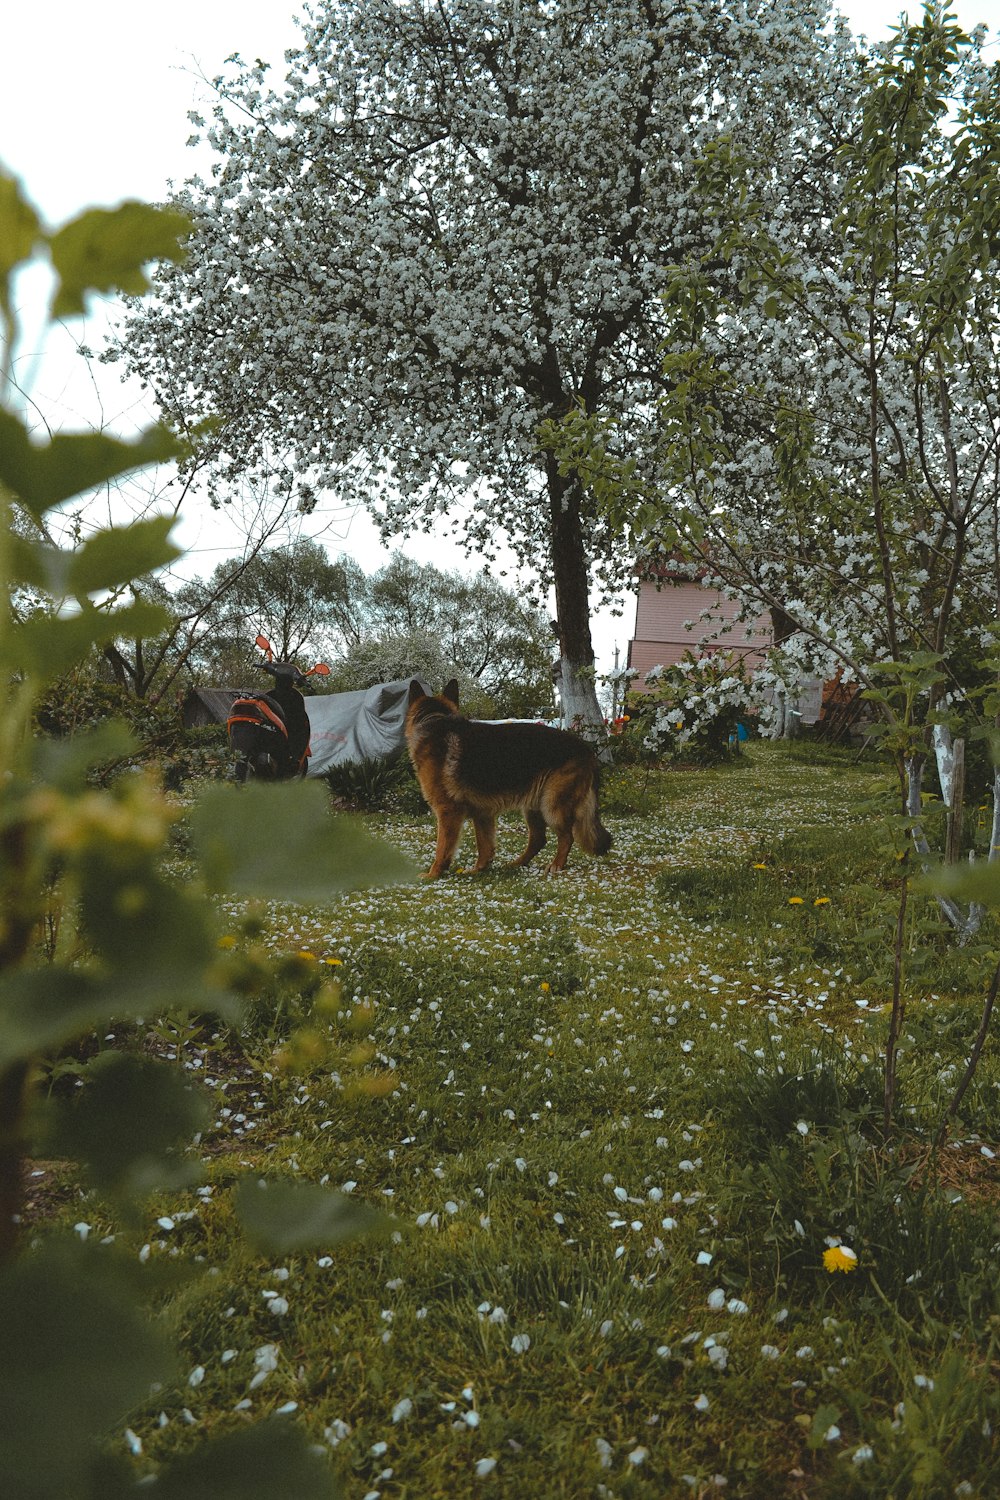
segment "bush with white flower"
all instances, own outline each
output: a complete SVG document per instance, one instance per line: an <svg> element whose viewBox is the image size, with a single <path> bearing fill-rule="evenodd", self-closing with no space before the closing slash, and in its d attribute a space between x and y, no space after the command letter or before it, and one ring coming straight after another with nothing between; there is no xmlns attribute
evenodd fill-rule
<svg viewBox="0 0 1000 1500"><path fill-rule="evenodd" d="M632 703L646 750L659 758L683 758L711 764L739 752L739 726L749 712L754 689L743 660L723 653L696 657L689 650L678 663L653 668L645 675L646 692Z"/></svg>

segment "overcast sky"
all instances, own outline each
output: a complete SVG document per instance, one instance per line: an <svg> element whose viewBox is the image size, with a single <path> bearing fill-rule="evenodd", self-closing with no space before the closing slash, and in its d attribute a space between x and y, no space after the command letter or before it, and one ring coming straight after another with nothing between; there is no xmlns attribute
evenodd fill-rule
<svg viewBox="0 0 1000 1500"><path fill-rule="evenodd" d="M17 0L6 8L0 31L0 161L21 178L31 200L48 223L57 224L87 205L113 204L125 198L161 199L169 181L180 182L199 167L196 154L184 145L191 131L186 112L206 102L209 93L197 74L214 75L231 52L271 62L279 72L285 50L298 39L294 7L279 0L170 0L154 6L146 0L33 0ZM59 348L49 345L43 363L20 367L51 421L73 428L101 418L126 430L151 418L103 369L101 388L97 391ZM385 556L366 517L327 514L324 540L332 552L350 551L371 571ZM239 547L216 524L190 520L180 538L190 550L187 571L203 573ZM905 8L897 0L843 0L839 7L856 31L875 39L884 36ZM625 652L634 616L630 608L617 624L602 612L594 635L601 666L609 667L615 643ZM952 7L967 28L983 20L994 30L1000 25L1000 0L957 0ZM441 540L408 547L413 554L444 566L464 566L458 549ZM103 318L96 314L85 331L75 323L74 334L98 345ZM907 7L915 19L921 6Z"/></svg>

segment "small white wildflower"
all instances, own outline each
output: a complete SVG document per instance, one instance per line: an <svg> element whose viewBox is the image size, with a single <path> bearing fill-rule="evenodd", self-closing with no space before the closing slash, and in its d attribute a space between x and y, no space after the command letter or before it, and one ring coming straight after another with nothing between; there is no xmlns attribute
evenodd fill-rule
<svg viewBox="0 0 1000 1500"><path fill-rule="evenodd" d="M628 1462L635 1467L641 1466L645 1461L648 1456L648 1449L642 1446L638 1446L628 1454Z"/></svg>
<svg viewBox="0 0 1000 1500"><path fill-rule="evenodd" d="M852 1462L857 1465L870 1461L874 1456L874 1449L869 1445L865 1444L858 1447L852 1455Z"/></svg>
<svg viewBox="0 0 1000 1500"><path fill-rule="evenodd" d="M513 1335L511 1342L511 1349L516 1354L521 1354L525 1352L530 1348L531 1342L530 1336L523 1333Z"/></svg>
<svg viewBox="0 0 1000 1500"><path fill-rule="evenodd" d="M694 1409L700 1412L707 1411L711 1404L709 1398L703 1393L697 1397L693 1403Z"/></svg>
<svg viewBox="0 0 1000 1500"><path fill-rule="evenodd" d="M188 1383L190 1387L195 1388L201 1385L205 1376L205 1367L201 1365L197 1365L190 1372L188 1378Z"/></svg>
<svg viewBox="0 0 1000 1500"><path fill-rule="evenodd" d="M748 1304L743 1300L736 1298L731 1298L726 1305L730 1313L741 1316L746 1315L749 1311Z"/></svg>
<svg viewBox="0 0 1000 1500"><path fill-rule="evenodd" d="M486 1457L477 1461L474 1472L477 1477L484 1477L493 1472L497 1464L497 1459L493 1457Z"/></svg>
<svg viewBox="0 0 1000 1500"><path fill-rule="evenodd" d="M134 1431L130 1428L126 1428L124 1435L126 1443L131 1453L136 1456L141 1455L143 1448L142 1441Z"/></svg>
<svg viewBox="0 0 1000 1500"><path fill-rule="evenodd" d="M726 1300L725 1289L716 1287L710 1292L707 1301L707 1305L714 1311L720 1310L725 1306Z"/></svg>
<svg viewBox="0 0 1000 1500"><path fill-rule="evenodd" d="M696 1258L696 1264L706 1266L712 1263L713 1257L712 1253L705 1251L700 1251Z"/></svg>
<svg viewBox="0 0 1000 1500"><path fill-rule="evenodd" d="M412 1414L413 1408L413 1401L408 1397L403 1397L394 1405L391 1415L391 1421L396 1424L406 1419Z"/></svg>
<svg viewBox="0 0 1000 1500"><path fill-rule="evenodd" d="M775 1346L768 1344L761 1345L761 1356L766 1359L771 1360L777 1360L780 1356L780 1350Z"/></svg>

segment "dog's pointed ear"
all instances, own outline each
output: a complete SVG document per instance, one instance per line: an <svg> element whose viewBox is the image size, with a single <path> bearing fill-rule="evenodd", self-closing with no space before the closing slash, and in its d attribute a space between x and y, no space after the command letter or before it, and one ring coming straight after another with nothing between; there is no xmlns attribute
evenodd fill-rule
<svg viewBox="0 0 1000 1500"><path fill-rule="evenodd" d="M440 696L452 704L457 708L459 704L459 687L458 680L453 678L445 685Z"/></svg>
<svg viewBox="0 0 1000 1500"><path fill-rule="evenodd" d="M410 706L427 696L420 682L413 678L410 683L408 694L408 703Z"/></svg>

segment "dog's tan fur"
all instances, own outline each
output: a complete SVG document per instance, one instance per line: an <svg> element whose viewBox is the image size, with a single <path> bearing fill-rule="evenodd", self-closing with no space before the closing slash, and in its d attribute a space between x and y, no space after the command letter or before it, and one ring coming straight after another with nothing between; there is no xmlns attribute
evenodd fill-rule
<svg viewBox="0 0 1000 1500"><path fill-rule="evenodd" d="M603 854L611 847L611 834L601 825L598 805L599 769L595 750L573 734L533 723L494 724L471 721L458 712L458 683L454 679L436 696L428 695L417 681L411 682L406 727L408 749L422 792L437 819L437 846L426 878L437 878L449 869L466 819L473 822L478 854L475 871L487 870L495 855L496 816L505 809L521 809L528 825L528 843L515 865L527 865L544 846L549 826L557 833L557 848L548 873L562 871L575 838L588 853Z"/></svg>

